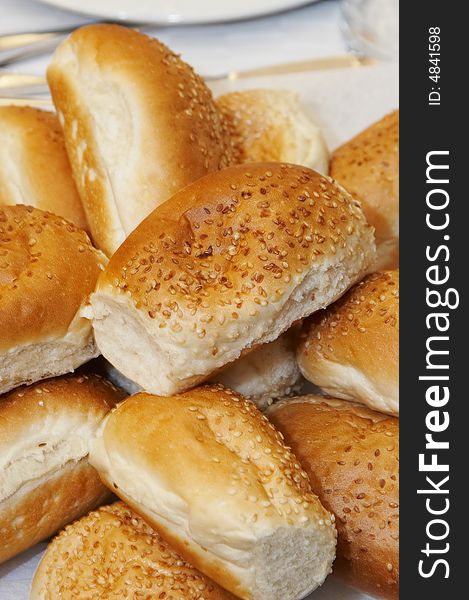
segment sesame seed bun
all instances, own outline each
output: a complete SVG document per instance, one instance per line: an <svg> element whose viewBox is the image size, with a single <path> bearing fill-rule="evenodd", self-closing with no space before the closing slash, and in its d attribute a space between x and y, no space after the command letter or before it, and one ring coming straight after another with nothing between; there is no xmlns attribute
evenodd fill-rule
<svg viewBox="0 0 469 600"><path fill-rule="evenodd" d="M308 478L273 426L251 402L219 386L195 388L176 397L159 397L141 393L131 397L117 407L103 422L92 445L90 459L105 483L140 514L187 560L205 574L243 600L299 600L321 584L330 571L335 554L336 534L330 515L311 492Z"/></svg>
<svg viewBox="0 0 469 600"><path fill-rule="evenodd" d="M399 263L399 111L394 111L337 149L332 155L330 167L330 175L348 190L361 204L367 220L375 228L378 257L376 269L388 269L398 267Z"/></svg>
<svg viewBox="0 0 469 600"><path fill-rule="evenodd" d="M192 387L254 346L274 341L296 321L331 303L367 272L375 257L373 232L353 198L330 180L307 168L280 163L260 163L232 167L211 174L188 186L154 211L129 237L113 256L91 299L93 323L97 343L103 355L122 373L151 393L172 394Z"/></svg>
<svg viewBox="0 0 469 600"><path fill-rule="evenodd" d="M59 217L35 208L18 205L0 208L0 332L0 394L20 385L71 371L98 354L89 322L80 316L80 310L95 286L98 275L103 269L107 259L92 246L86 233Z"/></svg>
<svg viewBox="0 0 469 600"><path fill-rule="evenodd" d="M0 540L0 563L53 534L59 529L105 500L109 494L87 459L91 439L101 420L115 403L123 398L123 394L103 379L95 375L77 375L51 379L29 386L20 388L0 397Z"/></svg>
<svg viewBox="0 0 469 600"><path fill-rule="evenodd" d="M36 571L32 584L30 600L73 600L77 599L96 600L104 598L167 598L173 600L235 600L234 596L221 588L186 562L136 513L120 501L91 513L65 528L49 545Z"/></svg>
<svg viewBox="0 0 469 600"><path fill-rule="evenodd" d="M99 24L79 28L56 49L47 74L53 100L64 132L67 149L78 188L85 210L95 245L111 255L135 227L157 206L186 185L209 172L230 164L232 157L232 149L227 126L205 83L190 67L158 40L126 27Z"/></svg>
<svg viewBox="0 0 469 600"><path fill-rule="evenodd" d="M244 91L229 93L218 98L217 103L229 124L231 137L235 147L237 162L286 162L303 165L324 174L328 173L329 154L322 133L300 103L298 95L290 91L266 89Z"/></svg>
<svg viewBox="0 0 469 600"><path fill-rule="evenodd" d="M304 377L320 387L329 394L345 399L361 402L376 410L395 415L399 415L399 271L386 271L372 274L359 283L333 305L305 322L298 350L298 362Z"/></svg>
<svg viewBox="0 0 469 600"><path fill-rule="evenodd" d="M312 488L326 508L335 514L338 533L337 557L332 571L353 586L375 597L393 600L398 598L399 574L399 420L373 411L359 404L315 396L304 396L274 404L268 411L268 416L285 437L285 441L297 456L310 478Z"/></svg>
<svg viewBox="0 0 469 600"><path fill-rule="evenodd" d="M53 213L63 217L83 229L87 230L87 224L83 208L72 175L70 164L67 156L62 132L58 120L53 113L30 107L4 106L0 108L0 205L27 204Z"/></svg>

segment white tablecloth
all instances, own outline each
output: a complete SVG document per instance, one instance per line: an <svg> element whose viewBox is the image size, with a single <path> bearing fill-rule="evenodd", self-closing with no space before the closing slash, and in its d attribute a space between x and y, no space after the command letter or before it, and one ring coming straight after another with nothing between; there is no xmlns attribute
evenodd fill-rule
<svg viewBox="0 0 469 600"><path fill-rule="evenodd" d="M216 74L233 69L239 69L343 53L346 49L339 29L340 13L338 0L328 0L284 13L243 22L206 26L160 27L150 30L174 50L178 52L201 73ZM65 12L31 0L0 0L0 34L85 23L83 16ZM39 59L18 64L14 67L18 72L43 73L48 59Z"/></svg>

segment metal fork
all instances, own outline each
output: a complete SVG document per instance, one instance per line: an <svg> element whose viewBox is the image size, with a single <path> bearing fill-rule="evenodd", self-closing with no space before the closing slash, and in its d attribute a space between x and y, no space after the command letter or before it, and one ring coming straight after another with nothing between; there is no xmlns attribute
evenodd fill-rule
<svg viewBox="0 0 469 600"><path fill-rule="evenodd" d="M255 77L282 75L302 72L344 68L369 66L376 63L376 60L351 54L347 55L321 58L275 65L266 66L247 70L232 71L224 73L204 76L205 81L211 82L236 80ZM0 97L21 100L37 100L42 101L47 100L49 92L45 78L38 76L12 73L0 71Z"/></svg>
<svg viewBox="0 0 469 600"><path fill-rule="evenodd" d="M37 32L15 33L0 36L0 69L20 61L46 54L54 50L57 45L69 34L81 26L94 23L109 23L109 21L92 21L85 23L79 23L65 27ZM130 25L133 29L144 30L150 27L135 23Z"/></svg>

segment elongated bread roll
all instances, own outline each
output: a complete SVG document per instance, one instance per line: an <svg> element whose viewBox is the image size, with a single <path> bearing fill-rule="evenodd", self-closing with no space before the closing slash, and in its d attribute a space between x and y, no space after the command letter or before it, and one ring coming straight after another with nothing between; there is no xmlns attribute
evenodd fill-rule
<svg viewBox="0 0 469 600"><path fill-rule="evenodd" d="M331 158L330 175L348 190L361 203L368 222L375 228L378 257L375 269L391 269L399 267L399 111L394 111L334 151Z"/></svg>
<svg viewBox="0 0 469 600"><path fill-rule="evenodd" d="M98 354L89 321L82 317L80 312L94 288L98 277L107 261L104 255L92 246L86 234L62 218L35 208L20 205L0 207L0 394L24 383L32 383L41 379L70 372Z"/></svg>
<svg viewBox="0 0 469 600"><path fill-rule="evenodd" d="M68 526L50 543L35 573L31 589L30 600L100 600L106 598L146 598L182 600L235 600L234 596L221 588L186 562L136 513L120 501L111 505L102 507Z"/></svg>
<svg viewBox="0 0 469 600"><path fill-rule="evenodd" d="M1 106L0 111L0 205L26 204L48 211L65 218L86 231L87 224L80 198L73 179L62 132L56 117L53 113L26 106Z"/></svg>
<svg viewBox="0 0 469 600"><path fill-rule="evenodd" d="M187 560L222 586L244 600L299 600L322 583L330 571L335 552L335 529L331 517L311 492L308 478L275 429L251 402L219 386L198 388L174 397L159 397L141 393L129 398L105 419L93 443L90 459L105 483L138 512Z"/></svg>
<svg viewBox="0 0 469 600"><path fill-rule="evenodd" d="M110 256L135 227L157 206L186 185L209 172L228 165L232 160L232 148L227 126L205 83L190 67L160 42L132 29L114 25L92 25L78 29L57 48L47 74L53 100L64 132L67 149L95 245Z"/></svg>
<svg viewBox="0 0 469 600"><path fill-rule="evenodd" d="M76 375L47 380L31 386L19 388L0 398L0 563L53 534L59 529L104 501L109 494L87 459L91 439L101 420L115 403L123 398L123 394L103 379L95 375Z"/></svg>
<svg viewBox="0 0 469 600"><path fill-rule="evenodd" d="M305 378L320 387L326 392L340 398L361 402L376 410L399 416L399 271L386 271L372 274L356 285L334 304L305 322L297 354L299 366Z"/></svg>
<svg viewBox="0 0 469 600"><path fill-rule="evenodd" d="M285 437L285 441L293 450L310 477L312 488L326 508L335 514L338 533L337 559L334 563L334 572L350 584L376 597L397 600L399 588L399 420L376 412L354 403L315 396L304 396L274 404L268 411L268 416Z"/></svg>
<svg viewBox="0 0 469 600"><path fill-rule="evenodd" d="M297 94L286 90L256 89L225 94L217 99L217 103L228 121L238 161L247 163L277 161L304 165L326 175L329 165L329 155L322 133L301 104Z"/></svg>
<svg viewBox="0 0 469 600"><path fill-rule="evenodd" d="M353 198L327 178L304 167L279 163L261 163L233 167L210 174L187 187L155 210L129 237L113 256L92 297L90 313L97 343L103 355L124 375L151 393L170 394L187 389L208 378L213 372L238 358L253 346L274 341L296 321L330 304L366 273L375 257L373 232Z"/></svg>

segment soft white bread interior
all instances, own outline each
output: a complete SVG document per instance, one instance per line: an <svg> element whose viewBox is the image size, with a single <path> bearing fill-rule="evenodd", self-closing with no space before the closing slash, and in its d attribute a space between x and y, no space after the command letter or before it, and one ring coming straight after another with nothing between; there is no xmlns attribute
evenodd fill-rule
<svg viewBox="0 0 469 600"><path fill-rule="evenodd" d="M396 600L399 596L399 420L372 410L362 405L346 401L310 395L298 397L274 404L267 411L268 416L285 437L285 441L299 459L310 478L312 488L326 508L335 514L338 534L337 558L334 564L334 572L351 585L377 598Z"/></svg>
<svg viewBox="0 0 469 600"><path fill-rule="evenodd" d="M234 596L220 587L181 558L138 514L121 502L117 502L111 505L102 507L68 526L50 543L35 573L29 600L76 600L136 598L179 600L235 600Z"/></svg>
<svg viewBox="0 0 469 600"><path fill-rule="evenodd" d="M103 379L94 375L76 375L47 380L27 387L22 387L0 397L0 540L0 563L53 534L60 528L88 511L104 500L109 494L87 459L91 439L101 420L115 403L123 398L123 394Z"/></svg>
<svg viewBox="0 0 469 600"><path fill-rule="evenodd" d="M300 383L302 379L296 357L296 348L292 334L288 331L273 342L261 346L257 348L230 364L212 377L212 381L223 385L239 393L253 401L261 410L270 405L274 399L287 396L299 391ZM108 379L123 389L130 395L142 390L141 386L128 379L107 361L105 361L104 370Z"/></svg>
<svg viewBox="0 0 469 600"><path fill-rule="evenodd" d="M210 174L187 187L160 206L132 233L112 257L91 298L93 326L99 350L124 375L151 393L172 394L192 387L254 346L274 341L296 321L330 304L366 273L375 258L373 231L366 221L359 206L348 193L328 179L307 168L280 163L261 163L232 167Z"/></svg>
<svg viewBox="0 0 469 600"><path fill-rule="evenodd" d="M0 394L24 383L32 383L41 379L70 372L98 354L89 321L81 316L80 311L86 301L107 261L104 255L92 246L86 233L60 217L35 208L19 205L0 208Z"/></svg>
<svg viewBox="0 0 469 600"><path fill-rule="evenodd" d="M257 348L230 364L221 371L212 377L212 381L220 383L250 399L262 410L271 404L274 399L284 397L299 391L301 375L297 361L294 337L290 330L274 341Z"/></svg>
<svg viewBox="0 0 469 600"><path fill-rule="evenodd" d="M398 268L399 264L399 111L394 111L377 122L333 152L330 167L330 175L348 190L361 204L367 220L375 228L378 257L375 270Z"/></svg>
<svg viewBox="0 0 469 600"><path fill-rule="evenodd" d="M160 42L130 28L99 24L76 29L56 50L47 74L52 96L62 126L75 179L86 213L94 243L110 256L133 229L157 206L186 185L207 173L227 165L232 161L232 148L227 126L206 84L187 64Z"/></svg>
<svg viewBox="0 0 469 600"><path fill-rule="evenodd" d="M287 90L257 89L225 94L217 99L217 104L227 119L234 144L237 162L259 162L278 161L304 165L326 175L329 165L329 155L325 141L319 128L301 103L297 94Z"/></svg>
<svg viewBox="0 0 469 600"><path fill-rule="evenodd" d="M26 204L60 215L83 229L87 230L87 223L79 195L74 182L61 128L56 117L53 113L26 106L0 106L0 205Z"/></svg>
<svg viewBox="0 0 469 600"><path fill-rule="evenodd" d="M304 377L330 394L345 399L361 402L376 410L399 416L399 270L373 273L356 285L335 303L323 311L312 316L304 325L298 350L298 362Z"/></svg>
<svg viewBox="0 0 469 600"><path fill-rule="evenodd" d="M187 560L226 589L245 600L300 600L322 583L330 571L335 554L336 534L332 518L311 492L308 478L273 426L251 402L219 386L195 388L176 397L159 397L141 393L131 397L117 407L103 422L92 445L90 459L105 483L149 522Z"/></svg>

